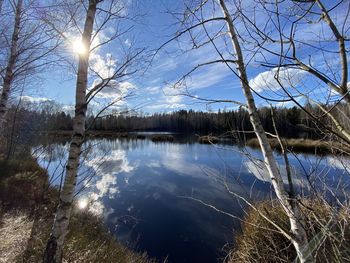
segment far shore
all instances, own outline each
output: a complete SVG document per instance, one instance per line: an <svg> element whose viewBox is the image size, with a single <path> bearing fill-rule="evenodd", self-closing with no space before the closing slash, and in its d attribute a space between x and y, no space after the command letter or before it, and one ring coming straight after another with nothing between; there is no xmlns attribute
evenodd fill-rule
<svg viewBox="0 0 350 263"><path fill-rule="evenodd" d="M287 150L292 150L299 153L304 153L327 154L334 152L349 151L350 149L347 149L342 145L336 142L332 142L323 140L298 138L281 138L287 147ZM149 138L153 141L158 142L162 141L171 142L177 142L176 137L171 134L177 134L166 131L132 131L128 132L124 131L117 131L109 130L101 131L91 130L86 133L88 137L97 138L118 138L141 139ZM60 130L58 131L53 131L41 132L45 135L59 137L71 137L74 131L68 130ZM198 143L214 144L224 139L220 138L220 136L198 136ZM249 147L258 149L260 147L257 138L251 138L246 140L245 145ZM276 138L269 138L270 145L274 150L281 151L281 147L280 144ZM206 138L212 138L209 140L203 140Z"/></svg>
<svg viewBox="0 0 350 263"><path fill-rule="evenodd" d="M322 140L311 139L297 138L282 138L282 140L285 145L288 152L291 151L299 153L305 153L324 154L328 154L337 152L348 151L350 150L343 145L337 142L328 141ZM272 149L276 150L281 151L281 146L279 142L276 138L269 138L270 146L271 144ZM254 138L247 140L246 145L252 148L260 148L259 143L257 138Z"/></svg>

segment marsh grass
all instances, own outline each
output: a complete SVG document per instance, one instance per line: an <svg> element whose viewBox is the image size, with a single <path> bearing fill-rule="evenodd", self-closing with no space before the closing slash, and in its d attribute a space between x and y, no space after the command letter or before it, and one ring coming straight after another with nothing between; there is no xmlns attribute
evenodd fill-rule
<svg viewBox="0 0 350 263"><path fill-rule="evenodd" d="M344 149L345 146L339 144L334 142L329 142L320 140L300 139L284 139L287 145L287 148L294 152L305 153L310 153L325 154L334 152L340 149ZM260 146L257 138L253 138L246 141L246 146L254 148L260 148ZM269 138L269 141L272 148L280 151L281 149L280 145L277 139L273 138Z"/></svg>
<svg viewBox="0 0 350 263"><path fill-rule="evenodd" d="M272 225L259 215L256 210L249 210L247 213L243 223L241 233L237 234L235 238L235 248L229 252L225 263L231 263L274 262L294 262L297 256L291 242L283 235L274 229ZM325 226L331 221L325 235L317 249L314 252L316 256L316 262L350 262L350 215L348 210L342 209L336 211L326 203L316 200L304 200L302 210L306 219L306 230L310 240L321 233ZM282 207L275 201L271 203L266 201L258 204L257 209L279 225L285 229L289 229L289 221Z"/></svg>

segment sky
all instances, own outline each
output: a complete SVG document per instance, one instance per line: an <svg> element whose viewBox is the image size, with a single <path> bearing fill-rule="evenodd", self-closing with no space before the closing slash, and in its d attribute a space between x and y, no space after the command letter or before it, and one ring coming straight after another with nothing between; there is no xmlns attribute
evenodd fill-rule
<svg viewBox="0 0 350 263"><path fill-rule="evenodd" d="M213 111L237 109L239 105L232 103L208 103L198 99L234 100L243 103L245 102L239 80L227 66L221 63L217 63L203 67L193 72L190 77L186 79L186 90L192 97L180 95L186 91L181 87L173 88L173 84L177 82L182 76L199 64L220 58L211 43L192 50L189 34L185 34L178 39L169 43L154 55L154 51L176 34L182 27L169 11L181 13L183 9L182 1L161 0L155 1L147 0L143 1L127 0L127 13L140 15L133 21L124 22L124 28L133 27L118 39L95 51L90 57L91 67L105 75L121 61L122 51L130 47L145 48L143 59L137 66L138 72L130 77L120 80L111 89L107 88L91 102L91 107L99 108L118 95L131 92L133 96L117 103L113 110L132 109L145 113L164 112L169 112L182 109L207 110ZM72 68L65 67L61 70L57 66L44 70L38 74L40 81L25 95L24 100L42 102L46 100L51 100L60 104L68 111L74 106L76 77ZM273 78L277 69L260 66L264 60L276 62L276 58L272 57L260 50L252 56L252 51L257 50L255 45L247 43L244 49L245 60L249 62L247 68L251 86L254 90L257 103L260 107L269 104L258 95L269 98L280 99L287 98ZM320 93L324 97L328 94L320 83L307 77L305 73L295 69L281 70L280 75L283 83L286 87L297 86L304 92L311 92L313 97L321 100ZM303 23L296 37L303 41L336 51L337 45L332 44L317 43L317 35L322 34L325 39L330 38L330 33L325 23L317 23L313 20ZM331 60L337 57L337 52L325 53L311 47L299 44L298 49L301 59L314 64L325 70L331 66L335 71L339 66L336 58L332 66ZM227 54L232 51L228 38L225 36L216 40L217 48ZM345 20L346 14L346 8L337 8L330 13L339 24ZM77 64L78 56L70 43L65 46L66 55L73 65ZM256 23L260 26L269 25L268 18L261 13L257 12ZM211 35L220 30L223 23L208 23L207 29ZM238 21L236 25L242 39L249 39L249 35L242 23ZM96 41L101 41L116 29L111 23ZM204 30L195 29L193 35L199 42L203 42L205 38ZM209 7L210 12L204 13L205 17L221 16L220 10L212 11ZM293 106L292 102L272 102L279 106ZM288 31L291 25L282 18L283 30ZM75 39L78 35L73 32L66 32L68 38ZM251 10L252 1L245 1L245 10ZM279 45L265 44L272 50L278 50ZM98 80L92 75L88 82L90 86ZM298 101L303 102L303 96L295 96ZM229 9L234 11L234 6L228 1ZM332 5L333 1L324 1L327 6ZM253 14L247 11L247 16L253 17ZM276 36L272 30L271 36ZM329 65L323 61L330 61Z"/></svg>

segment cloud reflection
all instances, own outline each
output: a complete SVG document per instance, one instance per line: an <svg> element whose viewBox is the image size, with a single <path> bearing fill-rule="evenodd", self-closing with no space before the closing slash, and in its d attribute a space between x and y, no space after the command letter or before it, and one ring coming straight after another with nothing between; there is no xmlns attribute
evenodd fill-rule
<svg viewBox="0 0 350 263"><path fill-rule="evenodd" d="M265 182L271 183L271 181L270 176L265 164L262 161L258 160L248 160L243 162L244 165L248 171L258 179ZM292 165L290 165L291 171L291 175L292 181L294 185L302 186L303 182L298 175L296 168ZM283 180L284 184L288 184L288 178L286 170L286 166L281 164L278 164L279 170Z"/></svg>
<svg viewBox="0 0 350 263"><path fill-rule="evenodd" d="M85 166L92 169L94 174L94 183L88 186L87 195L91 203L89 210L96 214L107 216L108 212L106 209L102 200L104 198L114 199L120 193L118 185L122 182L118 181L123 179L123 183L128 184L128 175L122 177L118 177L118 174L123 173L130 173L136 168L130 164L127 158L125 151L120 149L114 150L107 152L97 148L92 151L89 158L84 163Z"/></svg>
<svg viewBox="0 0 350 263"><path fill-rule="evenodd" d="M349 172L350 170L350 163L349 159L340 156L338 157L329 156L328 158L327 156L327 164L331 167L337 169L342 170L345 172Z"/></svg>

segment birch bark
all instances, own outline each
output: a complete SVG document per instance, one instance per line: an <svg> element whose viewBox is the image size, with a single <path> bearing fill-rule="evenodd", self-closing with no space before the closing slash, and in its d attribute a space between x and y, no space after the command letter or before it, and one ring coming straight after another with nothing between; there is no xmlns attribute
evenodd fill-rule
<svg viewBox="0 0 350 263"><path fill-rule="evenodd" d="M44 255L44 262L61 262L64 242L66 236L68 232L68 227L71 215L72 205L77 178L80 155L81 155L81 148L84 141L85 125L87 104L86 101L86 95L88 75L89 53L91 42L92 33L95 17L97 5L100 0L89 0L89 4L82 37L82 42L87 50L86 53L80 55L77 75L76 90L75 115L73 122L73 135L70 145L68 162L66 168L66 174L65 181L60 194L59 205L56 214L51 234L50 235Z"/></svg>
<svg viewBox="0 0 350 263"><path fill-rule="evenodd" d="M3 84L0 101L0 131L2 131L4 127L5 121L5 117L7 110L7 106L12 84L14 78L13 73L16 62L18 56L17 51L19 36L21 20L21 16L23 4L23 0L18 0L16 7L15 19L13 32L11 41L11 45L10 52L6 68L5 75L3 78Z"/></svg>
<svg viewBox="0 0 350 263"><path fill-rule="evenodd" d="M307 235L303 225L303 218L297 206L293 207L290 202L289 197L284 187L284 183L267 137L260 120L255 102L250 87L240 43L233 22L232 18L226 6L225 0L218 0L220 7L225 18L229 36L230 36L233 48L237 57L236 62L237 69L243 91L246 99L251 122L260 145L261 150L263 154L265 165L269 173L271 181L277 197L283 207L285 212L289 218L291 231L292 242L294 246L301 263L315 262L314 258L308 255L307 247L308 243Z"/></svg>

